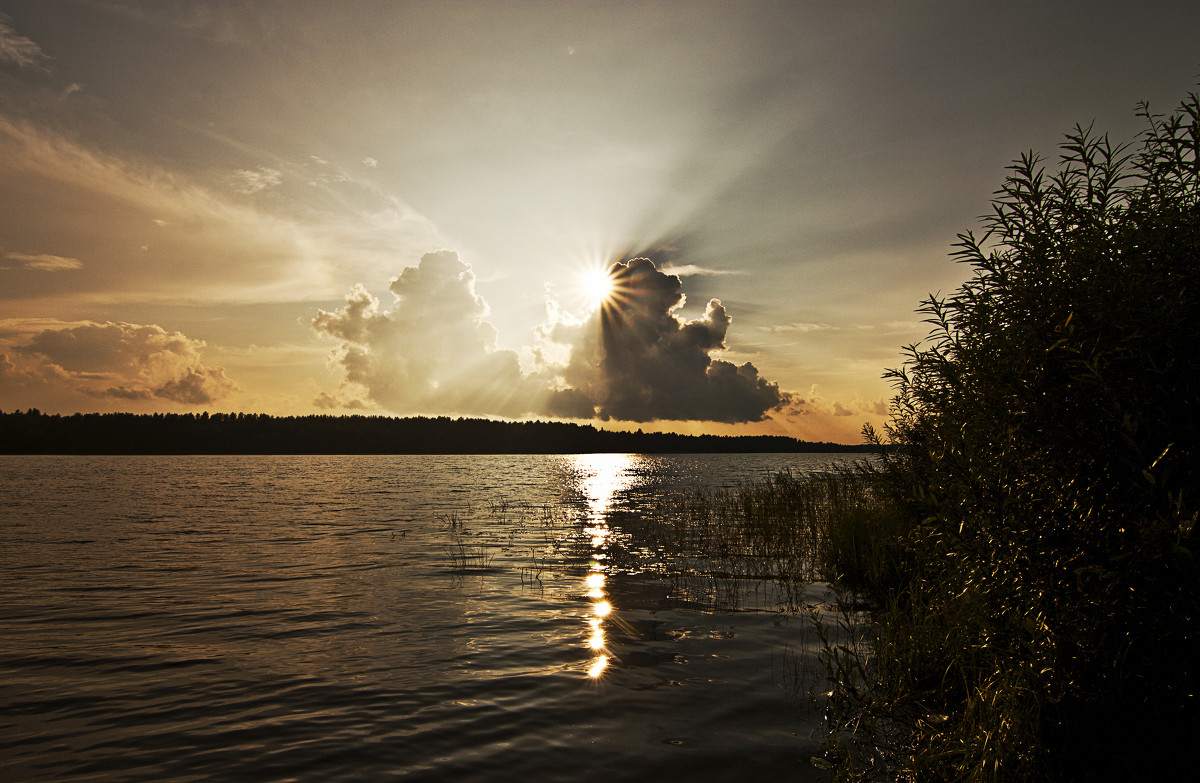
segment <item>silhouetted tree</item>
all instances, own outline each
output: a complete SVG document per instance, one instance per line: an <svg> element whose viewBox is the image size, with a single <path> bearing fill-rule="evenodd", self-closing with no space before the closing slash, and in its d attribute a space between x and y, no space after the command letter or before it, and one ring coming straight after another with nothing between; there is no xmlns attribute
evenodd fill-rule
<svg viewBox="0 0 1200 783"><path fill-rule="evenodd" d="M33 409L26 412L0 413L0 453L117 454L149 453L260 454L456 454L632 452L652 453L858 451L865 447L803 441L779 436L685 436L669 433L627 433L599 430L589 425L558 422L507 422L482 419L398 418L375 416L323 416L273 417L261 414L132 414L128 413L47 415Z"/></svg>

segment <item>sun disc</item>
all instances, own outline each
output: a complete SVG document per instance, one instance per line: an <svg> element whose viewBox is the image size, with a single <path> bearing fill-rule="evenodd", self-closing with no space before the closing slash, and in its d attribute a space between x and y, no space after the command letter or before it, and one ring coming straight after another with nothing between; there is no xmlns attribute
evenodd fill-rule
<svg viewBox="0 0 1200 783"><path fill-rule="evenodd" d="M586 272L582 275L580 284L590 304L597 306L602 305L609 300L613 292L613 280L605 269L594 269Z"/></svg>

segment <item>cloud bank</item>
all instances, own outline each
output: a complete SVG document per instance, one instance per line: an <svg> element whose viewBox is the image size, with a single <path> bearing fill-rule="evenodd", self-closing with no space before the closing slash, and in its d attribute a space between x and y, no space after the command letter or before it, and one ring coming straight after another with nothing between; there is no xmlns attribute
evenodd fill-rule
<svg viewBox="0 0 1200 783"><path fill-rule="evenodd" d="M761 420L790 402L792 396L765 378L748 362L739 366L711 356L724 348L731 319L719 300L711 299L703 317L688 321L676 314L685 302L680 278L660 271L645 257L611 266L614 296L580 321L551 308L549 321L538 330L533 369L525 373L515 352L497 348L496 330L486 319L488 307L475 290L475 276L455 252L427 253L416 267L407 268L388 285L395 299L391 310L381 311L379 301L360 285L351 289L341 310L319 312L312 322L317 332L342 341L333 358L345 374L337 394L324 394L315 402L323 407L361 407L367 400L397 413L446 413L518 417L533 414L569 418L632 421L687 420L735 423Z"/></svg>
<svg viewBox="0 0 1200 783"><path fill-rule="evenodd" d="M98 323L58 324L29 333L28 326L7 321L0 332L0 345L8 350L0 354L0 389L15 399L23 392L37 395L52 390L54 394L79 400L100 398L118 401L164 400L191 406L215 402L238 389L221 368L205 366L200 355L205 343L157 326L118 322Z"/></svg>

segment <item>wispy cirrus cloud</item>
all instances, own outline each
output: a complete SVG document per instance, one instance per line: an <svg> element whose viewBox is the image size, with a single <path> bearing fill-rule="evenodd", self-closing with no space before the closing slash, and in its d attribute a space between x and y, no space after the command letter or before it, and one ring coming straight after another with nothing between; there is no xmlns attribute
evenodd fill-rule
<svg viewBox="0 0 1200 783"><path fill-rule="evenodd" d="M38 254L34 255L15 252L8 252L5 257L11 260L20 262L23 268L31 269L48 272L54 272L78 269L82 268L83 264L79 259L49 254Z"/></svg>
<svg viewBox="0 0 1200 783"><path fill-rule="evenodd" d="M713 276L736 275L742 273L736 270L725 270L709 268L693 264L684 264L680 265L668 264L663 266L660 270L663 274L672 275L679 277L700 276Z"/></svg>
<svg viewBox="0 0 1200 783"><path fill-rule="evenodd" d="M255 170L239 169L230 177L236 191L243 194L250 195L270 188L277 187L282 181L282 172L272 168L263 167Z"/></svg>
<svg viewBox="0 0 1200 783"><path fill-rule="evenodd" d="M48 70L48 57L36 42L16 32L5 15L0 14L0 62L8 62L16 65L20 68L31 68L44 71Z"/></svg>
<svg viewBox="0 0 1200 783"><path fill-rule="evenodd" d="M840 328L830 323L810 322L792 322L784 324L776 324L764 327L759 327L763 330L773 334L779 334L794 333L805 334L815 332L833 331Z"/></svg>
<svg viewBox="0 0 1200 783"><path fill-rule="evenodd" d="M333 297L345 289L347 276L361 277L394 269L394 259L445 244L436 225L401 200L375 185L313 161L289 164L285 161L237 171L229 188L230 179L203 180L141 160L92 146L28 119L12 117L0 110L0 207L0 224L15 237L19 230L71 239L59 258L77 260L86 246L89 278L78 298L128 296L144 301L168 299L235 302L297 301ZM45 271L66 271L72 263L30 256L19 261ZM88 203L92 212L66 210L53 216L32 206L36 204ZM43 285L28 279L23 290L8 289L6 298L47 295ZM281 190L279 198L264 200L239 197Z"/></svg>
<svg viewBox="0 0 1200 783"><path fill-rule="evenodd" d="M261 47L271 36L276 23L269 10L259 8L254 5L230 0L217 0L213 2L158 2L146 3L135 0L93 0L93 4L115 15L184 32L189 35L221 45L249 49Z"/></svg>

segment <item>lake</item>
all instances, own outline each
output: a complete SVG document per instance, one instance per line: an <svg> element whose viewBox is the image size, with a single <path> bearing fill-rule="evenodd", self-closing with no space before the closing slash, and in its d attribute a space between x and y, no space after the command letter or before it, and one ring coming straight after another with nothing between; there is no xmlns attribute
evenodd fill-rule
<svg viewBox="0 0 1200 783"><path fill-rule="evenodd" d="M808 761L822 750L821 708L806 695L821 688L809 624L769 585L751 586L737 594L682 582L629 555L639 544L620 522L630 514L651 513L658 500L696 487L725 488L787 468L799 473L862 455L810 454L653 456L598 454L511 456L0 456L0 780L28 780L597 780L828 779ZM824 585L802 586L803 603L824 601Z"/></svg>

